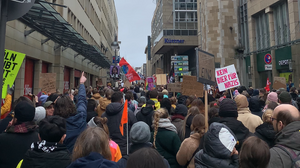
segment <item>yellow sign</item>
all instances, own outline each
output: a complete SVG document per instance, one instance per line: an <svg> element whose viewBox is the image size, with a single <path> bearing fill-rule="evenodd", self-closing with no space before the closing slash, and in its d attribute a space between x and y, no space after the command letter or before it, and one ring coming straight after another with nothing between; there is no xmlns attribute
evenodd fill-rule
<svg viewBox="0 0 300 168"><path fill-rule="evenodd" d="M21 53L5 49L4 61L3 68L3 80L2 95L2 99L4 99L6 97L7 93L7 85L12 86L16 78L20 68L24 59L26 54Z"/></svg>

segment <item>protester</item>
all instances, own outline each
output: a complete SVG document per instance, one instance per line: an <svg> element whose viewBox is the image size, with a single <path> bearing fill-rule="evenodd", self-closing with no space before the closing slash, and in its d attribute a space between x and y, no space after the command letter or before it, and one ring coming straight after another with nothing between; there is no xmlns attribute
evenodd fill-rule
<svg viewBox="0 0 300 168"><path fill-rule="evenodd" d="M46 103L48 96L49 95L41 95L38 99L38 105L40 106L44 106L45 102Z"/></svg>
<svg viewBox="0 0 300 168"><path fill-rule="evenodd" d="M254 136L250 137L244 142L244 143L239 154L239 162L240 168L267 168L268 165L270 160L270 153L269 146L262 140Z"/></svg>
<svg viewBox="0 0 300 168"><path fill-rule="evenodd" d="M188 111L188 115L185 117L182 127L182 135L179 135L179 137L181 141L181 142L185 139L189 137L190 137L191 131L191 127L193 119L196 115L200 114L199 108L195 107L191 107Z"/></svg>
<svg viewBox="0 0 300 168"><path fill-rule="evenodd" d="M176 97L171 97L170 99L172 108L175 110L177 101Z"/></svg>
<svg viewBox="0 0 300 168"><path fill-rule="evenodd" d="M156 111L155 110L153 122L154 132L151 133L151 141L157 150L169 163L171 168L180 168L180 166L177 161L176 159L176 155L180 147L181 142L180 141L179 136L178 138L176 127L171 123L169 119L168 120L169 115L167 110L163 108L160 109Z"/></svg>
<svg viewBox="0 0 300 168"><path fill-rule="evenodd" d="M167 98L163 98L160 102L160 108L164 108L168 110L169 115L173 115L174 111L172 111L171 101Z"/></svg>
<svg viewBox="0 0 300 168"><path fill-rule="evenodd" d="M35 124L40 124L38 123L46 117L46 111L44 107L40 106L38 107L36 107L35 110L35 115L33 121L37 123Z"/></svg>
<svg viewBox="0 0 300 168"><path fill-rule="evenodd" d="M268 109L274 110L279 104L280 103L274 102L270 102L268 105Z"/></svg>
<svg viewBox="0 0 300 168"><path fill-rule="evenodd" d="M94 89L92 92L93 95L92 95L91 99L94 99L97 103L98 105L101 98L102 100L102 97L98 91L97 89Z"/></svg>
<svg viewBox="0 0 300 168"><path fill-rule="evenodd" d="M168 97L169 93L165 88L162 92L163 96L163 98L170 98Z"/></svg>
<svg viewBox="0 0 300 168"><path fill-rule="evenodd" d="M158 92L158 98L157 98L160 103L164 97L164 94L160 92Z"/></svg>
<svg viewBox="0 0 300 168"><path fill-rule="evenodd" d="M228 127L223 124L214 122L210 126L207 133L204 136L204 148L199 151L195 156L195 168L202 168L206 167L213 168L237 168L239 167L238 160L238 152L235 147L237 140L233 132Z"/></svg>
<svg viewBox="0 0 300 168"><path fill-rule="evenodd" d="M211 107L208 112L208 123L209 125L214 122L219 122L220 120L219 112L219 108L215 107Z"/></svg>
<svg viewBox="0 0 300 168"><path fill-rule="evenodd" d="M124 135L121 134L120 127L121 120L124 108L123 95L123 93L119 92L114 92L111 98L111 103L106 108L106 110L102 117L106 117L108 120L107 124L109 129L110 134L110 138L118 144L121 150L122 155L127 155L127 138L126 136L127 132L127 128L125 125L124 128ZM132 126L136 121L136 117L134 115L132 111L128 110L128 134L129 133Z"/></svg>
<svg viewBox="0 0 300 168"><path fill-rule="evenodd" d="M130 91L133 95L134 100L137 100L137 95L135 91L134 90L134 86L132 84L130 87L129 93Z"/></svg>
<svg viewBox="0 0 300 168"><path fill-rule="evenodd" d="M140 112L143 107L143 105L145 105L147 101L145 97L143 96L141 96L138 100L138 106L134 112L135 117L139 111Z"/></svg>
<svg viewBox="0 0 300 168"><path fill-rule="evenodd" d="M239 143L236 145L236 149L239 151L245 139L246 139L250 136L253 136L254 134L250 132L248 128L245 127L241 121L237 120L238 117L237 106L235 101L231 99L226 98L220 103L219 114L219 115L221 118L219 122L224 124L231 129L231 130L235 135Z"/></svg>
<svg viewBox="0 0 300 168"><path fill-rule="evenodd" d="M59 96L55 102L54 109L54 115L57 115L62 117L66 119L66 135L67 135L64 141L64 143L72 154L73 148L76 140L80 133L84 131L86 127L87 108L86 93L84 84L86 80L86 77L84 76L84 72L83 72L80 79L80 84L78 94L77 110L74 104L70 98L69 96Z"/></svg>
<svg viewBox="0 0 300 168"><path fill-rule="evenodd" d="M298 109L299 109L298 105L297 104L293 99L292 101L292 98L290 94L288 92L284 91L285 92L281 92L279 96L279 103L282 104L290 104L294 106Z"/></svg>
<svg viewBox="0 0 300 168"><path fill-rule="evenodd" d="M64 168L68 166L71 162L70 154L63 142L66 136L66 124L65 119L58 116L50 116L42 120L39 124L39 141L32 143L30 151L28 150L22 162L19 163L20 168L41 168L39 167L48 168Z"/></svg>
<svg viewBox="0 0 300 168"><path fill-rule="evenodd" d="M156 90L152 90L147 92L149 96L149 99L155 102L155 109L153 110L156 110L160 109L160 103L157 98L158 98L158 92Z"/></svg>
<svg viewBox="0 0 300 168"><path fill-rule="evenodd" d="M15 168L22 159L27 150L29 149L32 142L38 141L38 133L35 131L38 127L33 120L35 115L35 108L30 104L25 101L20 101L14 109L14 117L8 126L4 133L0 134L0 167L7 168Z"/></svg>
<svg viewBox="0 0 300 168"><path fill-rule="evenodd" d="M171 123L176 127L177 131L179 137L184 135L183 134L182 131L184 123L184 120L187 115L188 111L187 107L184 105L181 104L177 105L174 113L171 118ZM180 138L183 139L185 138Z"/></svg>
<svg viewBox="0 0 300 168"><path fill-rule="evenodd" d="M292 160L292 159L296 159L294 157L295 153L299 153L300 151L300 131L299 133L300 128L299 113L298 109L291 105L287 104L283 104L275 108L272 115L272 122L274 129L277 133L276 136L275 145L274 147L270 149L271 156L268 168L279 168L286 167L290 168L295 166ZM289 156L294 156L292 157Z"/></svg>
<svg viewBox="0 0 300 168"><path fill-rule="evenodd" d="M259 97L261 108L263 108L265 106L267 98L267 93L265 89L260 89L259 92Z"/></svg>
<svg viewBox="0 0 300 168"><path fill-rule="evenodd" d="M193 119L191 127L192 131L192 132L189 138L185 139L182 143L180 148L176 156L178 163L182 166L184 166L188 168L193 168L195 167L194 160L194 156L199 150L200 140L204 134L205 132L205 119L204 115L200 114L197 114Z"/></svg>
<svg viewBox="0 0 300 168"><path fill-rule="evenodd" d="M94 99L88 99L87 106L87 115L86 122L88 122L94 117L98 116L97 111L96 113L98 104L97 101Z"/></svg>
<svg viewBox="0 0 300 168"><path fill-rule="evenodd" d="M4 104L1 107L1 119L5 118L9 111L12 103L12 95L14 91L14 85L11 87L10 88L8 84L7 89L7 94L4 100Z"/></svg>
<svg viewBox="0 0 300 168"><path fill-rule="evenodd" d="M261 125L263 123L260 117L256 115L252 114L248 107L249 104L246 96L242 95L238 95L235 99L237 106L238 113L238 117L237 119L242 122L244 126L248 128L250 132L254 133L257 126Z"/></svg>
<svg viewBox="0 0 300 168"><path fill-rule="evenodd" d="M48 101L44 103L44 107L46 110L46 116L53 116L54 114L54 103L52 101Z"/></svg>
<svg viewBox="0 0 300 168"><path fill-rule="evenodd" d="M196 99L191 103L191 107L195 106L199 109L200 113L204 115L205 111L205 106L201 99Z"/></svg>
<svg viewBox="0 0 300 168"><path fill-rule="evenodd" d="M94 167L101 168L118 168L118 166L116 162L110 161L111 157L111 155L109 145L109 138L107 134L106 134L104 130L98 127L90 127L85 130L85 131L81 133L76 142L74 148L75 149L72 155L72 160L73 162L67 167L70 168L90 168Z"/></svg>
<svg viewBox="0 0 300 168"><path fill-rule="evenodd" d="M265 106L263 110L264 113L266 109L268 109L270 104L274 102L278 104L278 96L276 92L272 92L268 94Z"/></svg>
<svg viewBox="0 0 300 168"><path fill-rule="evenodd" d="M186 107L190 108L191 107L191 103L196 99L197 99L197 97L193 95L192 95L187 98L185 103Z"/></svg>
<svg viewBox="0 0 300 168"><path fill-rule="evenodd" d="M296 100L298 96L298 92L296 88L294 87L293 86L290 90L290 94L293 100L296 101Z"/></svg>
<svg viewBox="0 0 300 168"><path fill-rule="evenodd" d="M135 106L130 102L133 100L133 96L132 92L127 92L125 95L125 100L129 101L128 102L128 107L133 113L135 110Z"/></svg>
<svg viewBox="0 0 300 168"><path fill-rule="evenodd" d="M141 110L141 112L137 113L136 117L137 119L137 121L142 121L146 123L149 127L150 131L153 132L152 124L153 122L154 107L155 105L154 101L150 100L148 100L146 104L146 107L143 107Z"/></svg>
<svg viewBox="0 0 300 168"><path fill-rule="evenodd" d="M275 142L275 138L276 132L274 130L271 119L272 117L273 110L269 109L267 109L264 113L262 119L263 117L263 124L262 124L256 128L256 130L255 135L259 138L265 141L269 146L271 148L273 147Z"/></svg>
<svg viewBox="0 0 300 168"><path fill-rule="evenodd" d="M130 155L128 160L127 163L127 167L125 168L168 168L168 167L161 156L155 149L149 148L144 148L137 151Z"/></svg>
<svg viewBox="0 0 300 168"><path fill-rule="evenodd" d="M100 99L99 101L99 105L97 107L97 112L99 117L101 117L104 112L105 112L106 108L111 102L111 98L114 92L114 91L110 89L106 89L105 93L105 97L104 99Z"/></svg>

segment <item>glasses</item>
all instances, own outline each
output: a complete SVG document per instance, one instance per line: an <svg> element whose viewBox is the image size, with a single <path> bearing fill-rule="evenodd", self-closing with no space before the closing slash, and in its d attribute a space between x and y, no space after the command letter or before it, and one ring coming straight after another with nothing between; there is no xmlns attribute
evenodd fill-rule
<svg viewBox="0 0 300 168"><path fill-rule="evenodd" d="M278 120L276 118L272 118L271 116L271 121Z"/></svg>

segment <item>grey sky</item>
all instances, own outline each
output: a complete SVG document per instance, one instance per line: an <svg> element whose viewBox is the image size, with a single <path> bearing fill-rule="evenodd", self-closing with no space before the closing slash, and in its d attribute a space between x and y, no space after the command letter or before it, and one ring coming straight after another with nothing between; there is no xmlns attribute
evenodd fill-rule
<svg viewBox="0 0 300 168"><path fill-rule="evenodd" d="M143 63L146 63L146 55L144 54L145 48L147 44L147 36L151 34L151 23L153 15L155 8L155 0L115 0L115 3L118 17L119 25L118 23L119 28L118 33L119 34L118 39L121 43L120 48L120 55L126 59L132 67L141 67Z"/></svg>

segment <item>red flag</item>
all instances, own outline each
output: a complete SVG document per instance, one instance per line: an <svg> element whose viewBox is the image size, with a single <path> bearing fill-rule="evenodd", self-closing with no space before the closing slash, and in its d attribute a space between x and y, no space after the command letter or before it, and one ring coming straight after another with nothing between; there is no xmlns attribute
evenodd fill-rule
<svg viewBox="0 0 300 168"><path fill-rule="evenodd" d="M122 135L123 137L124 135L123 129L124 130L123 128L124 124L128 123L128 101L126 100L125 102L122 116L120 125L119 129L120 127L120 131Z"/></svg>
<svg viewBox="0 0 300 168"><path fill-rule="evenodd" d="M140 77L131 66L124 58L122 58L119 63L119 64L122 68L122 69L125 74L125 75L130 82L136 81L141 79L140 78Z"/></svg>
<svg viewBox="0 0 300 168"><path fill-rule="evenodd" d="M265 89L268 93L270 91L270 87L271 83L269 80L269 78L267 78L267 83Z"/></svg>

